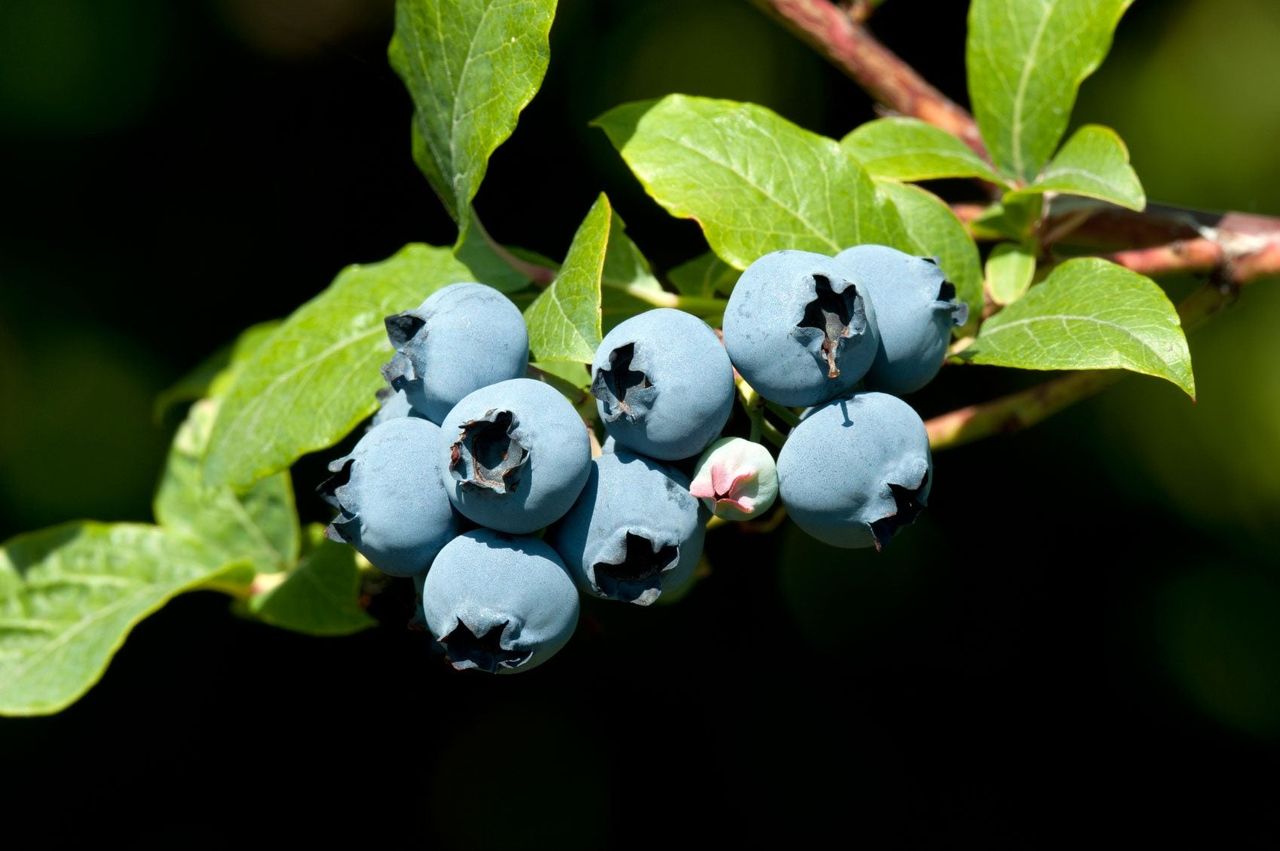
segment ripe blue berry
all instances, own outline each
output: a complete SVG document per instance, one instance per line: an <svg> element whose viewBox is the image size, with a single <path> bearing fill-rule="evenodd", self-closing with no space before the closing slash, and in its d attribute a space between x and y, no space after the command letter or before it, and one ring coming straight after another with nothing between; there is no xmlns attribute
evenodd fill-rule
<svg viewBox="0 0 1280 851"><path fill-rule="evenodd" d="M508 536L486 529L477 529L456 538L442 549L425 581L421 600L427 626L456 670L475 669L502 674L525 672L550 658L570 639L577 622L579 610L578 593L560 558L550 546L537 538Z"/></svg>
<svg viewBox="0 0 1280 851"><path fill-rule="evenodd" d="M872 297L830 257L803 251L783 250L764 255L744 270L731 294L723 319L724 342L732 362L746 381L766 399L788 406L810 406L847 393L862 379L875 358L878 340Z"/></svg>
<svg viewBox="0 0 1280 851"><path fill-rule="evenodd" d="M526 375L529 344L524 318L514 304L497 290L479 283L456 283L436 291L416 309L385 318L386 331L397 354L383 368L383 375L395 390L404 390L411 405L438 425L453 406L471 391L502 381Z"/></svg>
<svg viewBox="0 0 1280 851"><path fill-rule="evenodd" d="M582 590L596 596L649 606L663 591L678 588L689 580L701 554L707 513L689 492L689 480L672 468L619 447L612 453L603 454L593 462L590 478L575 506L551 534L551 540Z"/></svg>
<svg viewBox="0 0 1280 851"><path fill-rule="evenodd" d="M880 342L875 360L866 377L867 388L900 395L923 388L937 373L945 358L953 327L967 322L968 306L957 302L955 289L934 260L910 255L890 247L879 245L860 245L840 253L835 260L853 280L866 289L875 303Z"/></svg>
<svg viewBox="0 0 1280 851"><path fill-rule="evenodd" d="M453 505L466 517L485 527L521 535L541 529L563 516L575 502L587 478L592 458L586 426L567 399L547 384L520 377L481 388L467 395L448 414L442 424L443 437L440 443L440 474Z"/></svg>
<svg viewBox="0 0 1280 851"><path fill-rule="evenodd" d="M391 388L383 388L377 392L377 398L380 403L380 409L374 414L370 427L376 426L391 419L410 417L426 419L425 415L413 408L406 395L405 390L395 390Z"/></svg>
<svg viewBox="0 0 1280 851"><path fill-rule="evenodd" d="M458 531L458 522L441 481L439 463L440 428L426 420L406 417L393 419L371 428L358 442L351 454L328 465L334 475L319 486L320 494L340 512L328 529L329 538L350 543L380 570L394 576L412 576L426 572L437 553Z"/></svg>
<svg viewBox="0 0 1280 851"><path fill-rule="evenodd" d="M870 392L831 402L813 410L791 432L780 453L777 464L781 497L790 515L802 530L829 545L850 548L885 545L897 530L913 521L926 504L931 484L932 465L926 429L918 414L906 403L888 394Z"/></svg>
<svg viewBox="0 0 1280 851"><path fill-rule="evenodd" d="M732 410L734 391L732 364L714 332L704 321L682 311L664 308L647 311L622 322L607 334L598 348L592 366L592 392L605 427L618 444L654 458L673 461L695 455L720 434Z"/></svg>

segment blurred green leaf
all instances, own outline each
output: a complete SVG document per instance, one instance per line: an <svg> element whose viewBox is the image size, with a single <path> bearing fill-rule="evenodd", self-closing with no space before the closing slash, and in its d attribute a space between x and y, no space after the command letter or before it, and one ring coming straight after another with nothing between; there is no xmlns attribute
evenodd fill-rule
<svg viewBox="0 0 1280 851"><path fill-rule="evenodd" d="M975 327L983 306L982 275L977 247L965 228L947 204L935 195L919 187L890 181L882 181L877 184L894 204L917 254L936 257L948 280L955 286L958 298L969 306L970 321L966 329ZM963 334L965 329L956 329Z"/></svg>
<svg viewBox="0 0 1280 851"><path fill-rule="evenodd" d="M795 249L834 254L851 245L867 242L890 243L901 234L901 225L890 206L881 204L868 173L833 140L808 132L758 105L673 94L660 100L628 104L613 109L596 120L650 195L672 215L697 220L714 252L730 265L742 269L768 251Z"/></svg>
<svg viewBox="0 0 1280 851"><path fill-rule="evenodd" d="M1132 0L973 0L970 8L966 59L970 97L981 133L997 166L1016 179L1031 181L1050 158L1067 127L1080 83L1100 65L1110 46L1115 27Z"/></svg>
<svg viewBox="0 0 1280 851"><path fill-rule="evenodd" d="M353 547L324 539L322 526L308 528L309 549L305 557L274 586L249 598L248 609L253 615L267 624L305 634L319 636L335 636L353 634L377 624L360 605L360 577Z"/></svg>
<svg viewBox="0 0 1280 851"><path fill-rule="evenodd" d="M712 297L718 293L727 294L731 292L741 273L721 260L713 252L707 252L672 269L667 273L667 277L681 294L696 297Z"/></svg>
<svg viewBox="0 0 1280 851"><path fill-rule="evenodd" d="M1140 212L1145 206L1145 197L1140 181L1129 163L1129 153L1124 143L1114 130L1098 125L1086 125L1075 132L1044 169L1032 185L1021 191L1023 193L1052 191L1104 200Z"/></svg>
<svg viewBox="0 0 1280 851"><path fill-rule="evenodd" d="M259 480L241 494L226 486L208 486L201 473L201 463L220 403L219 399L204 399L194 404L174 438L153 506L157 523L171 531L197 539L225 561L242 560L251 563L258 572L287 570L298 558L300 534L289 473L282 472Z"/></svg>
<svg viewBox="0 0 1280 851"><path fill-rule="evenodd" d="M209 484L245 487L260 478L283 469L304 454L332 445L378 407L374 394L383 384L378 367L390 356L383 321L387 315L416 307L433 291L454 282L472 280L472 273L447 250L413 243L383 262L345 268L325 291L296 310L266 342L250 356L228 390L215 421L203 465L205 479Z"/></svg>
<svg viewBox="0 0 1280 851"><path fill-rule="evenodd" d="M1002 305L1007 305L1017 301L1026 293L1030 286L1035 273L1036 261L1034 246L1019 243L1005 242L994 247L987 259L985 266L986 289L996 303Z"/></svg>
<svg viewBox="0 0 1280 851"><path fill-rule="evenodd" d="M894 117L875 120L861 125L841 140L841 146L855 157L872 177L906 181L976 177L1005 187L1005 181L971 149L954 135L918 119L906 117Z"/></svg>
<svg viewBox="0 0 1280 851"><path fill-rule="evenodd" d="M470 205L484 177L490 155L512 134L521 111L535 97L549 62L548 36L556 8L555 0L397 0L395 30L389 50L390 62L405 84L414 103L414 159L455 220L465 227Z"/></svg>
<svg viewBox="0 0 1280 851"><path fill-rule="evenodd" d="M988 206L971 224L974 235L979 238L1004 238L1020 241L1028 239L1043 210L1043 196L1038 193L1019 193L1011 192L1005 194L1002 200Z"/></svg>
<svg viewBox="0 0 1280 851"><path fill-rule="evenodd" d="M972 363L1040 370L1072 370L1118 368L1166 379L1194 398L1195 388L1189 352L1176 310L1161 288L1148 278L1099 258L1077 258L1058 265L1043 283L1029 290L1025 296L986 321L975 343L959 354L962 359Z"/></svg>
<svg viewBox="0 0 1280 851"><path fill-rule="evenodd" d="M561 361L590 363L601 338L601 284L613 216L608 199L602 194L593 205L575 235L564 263L552 284L542 292L524 314L528 326L531 351L536 362Z"/></svg>
<svg viewBox="0 0 1280 851"><path fill-rule="evenodd" d="M219 581L224 572L241 572L239 564L223 567L216 556L196 543L153 525L85 523L68 524L14 537L0 549L0 715L39 715L60 711L84 694L99 678L133 626L177 594Z"/></svg>

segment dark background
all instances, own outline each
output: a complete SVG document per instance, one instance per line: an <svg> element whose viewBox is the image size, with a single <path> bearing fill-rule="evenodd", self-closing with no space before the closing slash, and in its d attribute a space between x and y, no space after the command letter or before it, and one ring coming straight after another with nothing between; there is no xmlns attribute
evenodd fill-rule
<svg viewBox="0 0 1280 851"><path fill-rule="evenodd" d="M136 629L98 687L55 718L0 720L0 789L6 832L164 840L358 837L378 845L592 847L706 840L721 844L785 830L790 845L817 839L896 845L1042 845L1073 841L1212 841L1275 846L1280 715L1280 334L1280 286L1262 281L1237 308L1191 339L1201 397L1194 406L1167 384L1137 377L1033 431L939 454L930 512L883 555L819 548L789 526L767 537L714 532L706 548L714 571L682 603L649 610L587 604L578 636L554 662L528 677L454 676L403 625L411 591L398 583L375 603L380 628L348 639L307 639L239 619L211 592L182 596ZM145 519L170 433L151 419L155 394L247 324L287 314L351 262L380 260L409 240L449 244L453 228L408 156L409 101L384 61L391 5L357 0L6 0L0 7L0 537L72 518ZM762 102L805 127L837 137L874 115L866 96L743 2L561 0L546 86L492 161L477 207L498 238L559 257L597 192L607 190L643 251L662 269L702 251L698 231L650 203L589 119L616 103L678 91ZM1111 59L1084 87L1074 118L1117 127L1153 200L1280 215L1280 8L1267 0L1138 3L1123 19ZM952 97L963 100L964 4L888 0L874 29ZM912 401L926 416L1025 384L1028 377L957 367Z"/></svg>

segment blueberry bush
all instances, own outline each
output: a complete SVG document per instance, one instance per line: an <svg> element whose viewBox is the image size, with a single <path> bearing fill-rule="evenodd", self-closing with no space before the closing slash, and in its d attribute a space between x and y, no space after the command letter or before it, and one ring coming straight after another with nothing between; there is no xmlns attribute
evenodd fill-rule
<svg viewBox="0 0 1280 851"><path fill-rule="evenodd" d="M415 594L421 605L413 623L456 668L511 672L539 665L571 639L583 595L643 604L677 600L697 578L704 534L732 534L734 520L767 530L790 516L803 531L836 546L881 548L920 512L947 463L933 452L1028 426L1134 372L1166 381L1194 399L1196 385L1184 332L1235 299L1241 287L1280 267L1280 241L1239 217L1149 207L1123 141L1109 128L1088 123L1066 136L1079 85L1102 63L1128 0L972 0L965 53L972 115L940 94L869 34L870 0L759 0L755 2L879 99L887 114L835 139L818 136L755 104L682 95L617 105L581 131L603 133L655 203L700 227L708 250L671 269L654 270L605 195L598 196L559 262L492 237L472 207L492 154L512 133L547 72L556 0L398 0L388 58L414 104L409 151L458 228L453 245L409 244L382 262L352 266L285 319L249 328L165 395L164 406L187 406L147 523L77 522L16 536L0 549L0 715L44 715L66 708L96 683L133 626L177 594L198 589L225 592L241 615L304 634L347 635L374 625L365 608L370 592ZM971 403L923 422L908 401L922 385L980 365L1061 373L1021 393ZM310 481L337 511L329 527L299 523L290 468L307 454L324 451L334 458L328 481ZM1173 271L1205 273L1203 286L1175 305L1154 278ZM985 203L951 203L933 190L976 186Z"/></svg>

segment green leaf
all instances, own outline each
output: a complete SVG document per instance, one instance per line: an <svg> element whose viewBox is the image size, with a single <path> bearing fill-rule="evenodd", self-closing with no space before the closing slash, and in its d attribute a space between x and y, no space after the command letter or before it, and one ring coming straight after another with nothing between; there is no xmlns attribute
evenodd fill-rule
<svg viewBox="0 0 1280 851"><path fill-rule="evenodd" d="M0 715L39 715L60 711L84 694L99 678L133 626L178 594L218 580L220 575L239 566L221 567L209 552L196 543L151 525L72 523L18 536L0 548Z"/></svg>
<svg viewBox="0 0 1280 851"><path fill-rule="evenodd" d="M669 298L674 301L653 274L649 263L625 232L625 225L616 212L612 216L606 253L601 279L602 289L601 311L603 332L607 333L613 326L630 317L653 308Z"/></svg>
<svg viewBox="0 0 1280 851"><path fill-rule="evenodd" d="M920 187L882 180L878 185L894 204L916 254L936 257L947 278L955 287L958 298L969 306L970 322L956 333L967 333L975 327L983 306L982 275L978 250L964 226L944 201Z"/></svg>
<svg viewBox="0 0 1280 851"><path fill-rule="evenodd" d="M374 394L383 384L379 368L390 356L383 320L388 315L418 306L432 292L451 283L473 279L473 274L446 249L413 244L381 263L351 266L341 272L328 289L296 310L248 360L229 388L215 422L204 461L204 477L209 484L242 487L285 468L302 455L332 445L378 407Z"/></svg>
<svg viewBox="0 0 1280 851"><path fill-rule="evenodd" d="M532 363L531 367L544 373L543 379L569 398L580 396L582 391L589 387L591 379L589 370L582 362L566 361L542 361Z"/></svg>
<svg viewBox="0 0 1280 851"><path fill-rule="evenodd" d="M1130 165L1128 151L1123 141L1112 129L1097 125L1086 125L1073 134L1032 185L1021 192L1043 192L1052 191L1102 200L1137 211L1144 209L1146 201L1144 191L1136 174Z"/></svg>
<svg viewBox="0 0 1280 851"><path fill-rule="evenodd" d="M601 194L576 232L564 263L552 284L542 292L524 314L529 332L530 346L535 362L560 361L590 363L601 338L601 283L613 215L608 199Z"/></svg>
<svg viewBox="0 0 1280 851"><path fill-rule="evenodd" d="M995 246L988 257L985 268L986 289L997 304L1007 305L1017 301L1025 294L1030 286L1035 273L1036 261L1034 245L1006 242Z"/></svg>
<svg viewBox="0 0 1280 851"><path fill-rule="evenodd" d="M975 343L959 354L962 359L973 363L1041 370L1072 370L1118 368L1155 376L1172 382L1194 398L1195 388L1189 352L1176 310L1160 287L1144 276L1099 258L1076 258L1057 267L1043 283L1029 290L1023 298L986 321Z"/></svg>
<svg viewBox="0 0 1280 851"><path fill-rule="evenodd" d="M319 636L335 636L352 634L376 625L376 621L367 614L360 604L360 574L353 547L323 539L323 527L313 526L308 531L310 550L298 565L265 591L253 594L248 603L248 610L264 623L305 634Z"/></svg>
<svg viewBox="0 0 1280 851"><path fill-rule="evenodd" d="M891 205L881 204L868 173L833 140L808 132L758 105L673 94L661 100L628 104L613 109L596 120L649 194L673 216L698 220L711 248L727 263L741 270L768 251L794 249L834 254L852 245L867 242L889 243L901 229Z"/></svg>
<svg viewBox="0 0 1280 851"><path fill-rule="evenodd" d="M975 237L993 239L1006 238L1021 242L1029 239L1033 228L1041 217L1044 201L1043 196L1038 193L1025 193L1011 192L1005 194L1002 201L991 204L970 224Z"/></svg>
<svg viewBox="0 0 1280 851"><path fill-rule="evenodd" d="M208 357L157 397L154 409L154 416L157 422L163 420L168 412L179 405L192 402L221 389L214 386L216 380L219 385L229 384L230 376L224 375L233 363L242 363L245 358L272 334L279 325L279 321L268 321L251 326L243 331L233 343L224 346Z"/></svg>
<svg viewBox="0 0 1280 851"><path fill-rule="evenodd" d="M389 50L390 63L406 85L414 104L414 159L455 220L463 226L469 217L470 205L484 177L489 157L514 131L520 112L535 97L549 62L548 36L556 8L555 0L397 0L394 35Z"/></svg>
<svg viewBox="0 0 1280 851"><path fill-rule="evenodd" d="M478 224L472 216L461 228L458 241L454 248L454 255L462 263L469 268L477 281L509 294L525 289L530 283L529 277L519 272L497 255L480 231Z"/></svg>
<svg viewBox="0 0 1280 851"><path fill-rule="evenodd" d="M154 503L156 521L168 530L197 539L226 562L240 560L250 563L257 571L268 572L288 569L298 558L300 534L289 473L282 472L260 480L240 495L228 486L211 487L205 483L201 470L201 463L220 403L219 399L205 399L195 403L175 435Z"/></svg>
<svg viewBox="0 0 1280 851"><path fill-rule="evenodd" d="M1110 46L1115 26L1132 0L973 0L970 10L966 59L970 96L979 128L997 166L1014 178L1030 182L1050 158L1067 127L1079 85L1101 64Z"/></svg>
<svg viewBox="0 0 1280 851"><path fill-rule="evenodd" d="M707 252L672 269L667 273L667 277L681 294L696 297L711 297L719 293L727 295L731 293L741 273L721 260L713 252Z"/></svg>
<svg viewBox="0 0 1280 851"><path fill-rule="evenodd" d="M979 178L1005 187L1005 181L971 149L954 135L918 119L905 117L876 119L858 127L841 141L841 146L856 158L872 177L906 181L914 181L947 178Z"/></svg>
<svg viewBox="0 0 1280 851"><path fill-rule="evenodd" d="M663 292L662 286L655 277L647 260L625 232L625 224L615 211L611 216L606 252L601 277L602 286L622 291Z"/></svg>

